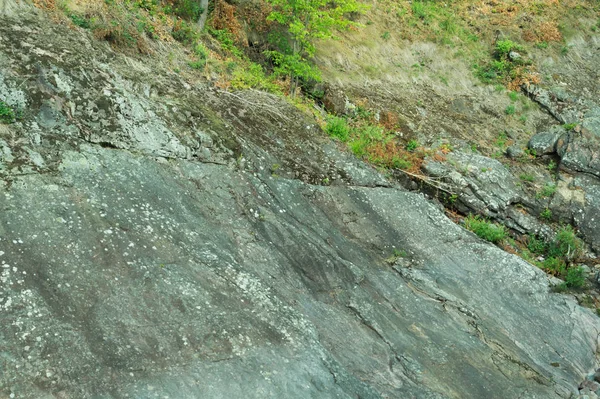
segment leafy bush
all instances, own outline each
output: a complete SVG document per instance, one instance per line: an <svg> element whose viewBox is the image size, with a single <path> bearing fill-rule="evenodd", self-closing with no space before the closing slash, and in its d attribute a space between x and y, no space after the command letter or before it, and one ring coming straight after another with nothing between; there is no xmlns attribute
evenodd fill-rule
<svg viewBox="0 0 600 399"><path fill-rule="evenodd" d="M552 218L552 212L550 209L546 208L540 213L540 218L545 220L550 221Z"/></svg>
<svg viewBox="0 0 600 399"><path fill-rule="evenodd" d="M540 199L552 196L556 191L556 185L552 183L546 183L542 190L536 194L536 198Z"/></svg>
<svg viewBox="0 0 600 399"><path fill-rule="evenodd" d="M519 178L523 181L529 182L533 182L535 181L535 177L533 175L524 173L519 176Z"/></svg>
<svg viewBox="0 0 600 399"><path fill-rule="evenodd" d="M523 51L523 47L517 44L510 40L501 40L496 43L496 51L497 55L499 58L503 58L508 57L509 53L512 51Z"/></svg>
<svg viewBox="0 0 600 399"><path fill-rule="evenodd" d="M566 274L567 269L565 261L563 259L555 257L546 258L542 264L542 268L548 272L558 276L562 276Z"/></svg>
<svg viewBox="0 0 600 399"><path fill-rule="evenodd" d="M515 114L516 110L515 106L513 105L509 105L505 110L505 114L507 115L511 115Z"/></svg>
<svg viewBox="0 0 600 399"><path fill-rule="evenodd" d="M74 13L70 13L68 16L74 24L82 28L86 29L90 29L91 27L90 20L85 17Z"/></svg>
<svg viewBox="0 0 600 399"><path fill-rule="evenodd" d="M280 87L275 84L272 80L267 77L261 65L254 63L250 63L246 66L240 64L233 72L231 83L231 87L235 89L245 89L254 88L274 93L280 93L281 91Z"/></svg>
<svg viewBox="0 0 600 399"><path fill-rule="evenodd" d="M346 119L335 116L328 117L327 123L325 129L329 136L336 138L343 142L348 141L350 133L350 128L347 123Z"/></svg>
<svg viewBox="0 0 600 399"><path fill-rule="evenodd" d="M171 34L174 39L184 44L188 45L193 43L198 40L199 34L195 28L195 27L182 20L180 20L175 23Z"/></svg>
<svg viewBox="0 0 600 399"><path fill-rule="evenodd" d="M585 284L585 270L581 267L572 267L567 270L565 281L566 285L570 288L582 288Z"/></svg>
<svg viewBox="0 0 600 399"><path fill-rule="evenodd" d="M469 230L473 232L481 238L494 243L498 243L505 238L506 238L507 234L505 227L488 221L478 216L469 215L465 220L465 227Z"/></svg>
<svg viewBox="0 0 600 399"><path fill-rule="evenodd" d="M175 0L173 3L172 12L176 15L184 19L192 21L197 21L200 17L204 10L200 5L200 2L196 0Z"/></svg>
<svg viewBox="0 0 600 399"><path fill-rule="evenodd" d="M556 235L554 241L549 244L548 254L552 257L561 257L565 259L573 259L580 255L583 247L581 240L577 238L573 229L569 224L559 230Z"/></svg>
<svg viewBox="0 0 600 399"><path fill-rule="evenodd" d="M537 237L533 235L529 235L527 239L527 247L532 253L537 254L542 254L546 252L547 250L547 244L544 240Z"/></svg>
<svg viewBox="0 0 600 399"><path fill-rule="evenodd" d="M418 141L413 139L408 142L406 146L406 150L411 152L416 150L419 146L419 145Z"/></svg>
<svg viewBox="0 0 600 399"><path fill-rule="evenodd" d="M0 100L0 123L9 124L16 122L18 114L7 104L4 101Z"/></svg>

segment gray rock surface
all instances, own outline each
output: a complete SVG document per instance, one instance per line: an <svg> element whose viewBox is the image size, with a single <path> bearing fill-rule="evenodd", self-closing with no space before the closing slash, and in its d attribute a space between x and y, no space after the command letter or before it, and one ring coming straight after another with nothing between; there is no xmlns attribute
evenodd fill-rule
<svg viewBox="0 0 600 399"><path fill-rule="evenodd" d="M580 212L578 216L575 220L582 233L584 234L588 243L596 252L600 252L600 180L590 176L580 175L574 181L575 185L580 186L585 194L585 205Z"/></svg>
<svg viewBox="0 0 600 399"><path fill-rule="evenodd" d="M582 378L597 368L598 318L569 297L548 292L548 278L541 270L483 241L451 222L421 195L386 186L380 175L341 154L294 108L267 94L218 92L185 80L156 65L119 55L85 35L31 15L0 16L0 92L12 106L24 108L24 120L0 128L0 397L42 398L565 398L577 393ZM486 160L455 153L454 161L472 171L467 185L486 207L500 209L515 197L515 190L500 189L503 168ZM322 180L334 178L338 184L325 187ZM406 256L389 259L398 251Z"/></svg>
<svg viewBox="0 0 600 399"><path fill-rule="evenodd" d="M597 135L586 129L582 128L573 130L560 141L557 145L558 149L558 153L561 158L561 166L562 166L574 171L588 173L600 177L600 135Z"/></svg>
<svg viewBox="0 0 600 399"><path fill-rule="evenodd" d="M538 133L532 136L528 144L528 148L535 151L537 155L551 154L556 152L556 144L560 137L566 134L566 130L561 126L555 126L548 130L550 131L542 132Z"/></svg>
<svg viewBox="0 0 600 399"><path fill-rule="evenodd" d="M446 161L440 162L430 159L424 164L423 169L428 175L441 180L451 192L456 193L460 202L459 209L464 212L474 212L491 216L495 216L506 211L511 203L520 201L521 193L516 184L518 180L498 161L478 154L457 151L447 154Z"/></svg>

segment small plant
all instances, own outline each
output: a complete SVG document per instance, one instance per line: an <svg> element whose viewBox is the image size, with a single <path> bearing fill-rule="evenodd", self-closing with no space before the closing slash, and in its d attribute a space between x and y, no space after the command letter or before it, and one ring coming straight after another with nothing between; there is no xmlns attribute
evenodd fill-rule
<svg viewBox="0 0 600 399"><path fill-rule="evenodd" d="M540 255L540 254L544 254L547 250L548 245L547 244L544 240L537 237L533 235L531 235L527 237L527 247L530 252Z"/></svg>
<svg viewBox="0 0 600 399"><path fill-rule="evenodd" d="M567 271L565 280L565 284L570 288L582 288L585 284L585 270L581 267L570 267Z"/></svg>
<svg viewBox="0 0 600 399"><path fill-rule="evenodd" d="M325 128L325 130L329 136L336 138L343 142L348 141L350 133L350 128L347 123L346 119L340 117L334 116L330 116L327 121Z"/></svg>
<svg viewBox="0 0 600 399"><path fill-rule="evenodd" d="M564 123L563 128L568 131L574 129L577 125L577 123L571 123L567 124L565 124Z"/></svg>
<svg viewBox="0 0 600 399"><path fill-rule="evenodd" d="M184 44L192 44L198 39L199 35L198 31L194 27L194 26L188 23L184 20L178 20L173 27L172 33L171 34L174 39Z"/></svg>
<svg viewBox="0 0 600 399"><path fill-rule="evenodd" d="M547 43L549 42L543 41L542 42L536 43L536 47L540 49L544 49L548 48L549 44Z"/></svg>
<svg viewBox="0 0 600 399"><path fill-rule="evenodd" d="M469 216L465 218L465 227L469 230L473 232L481 238L496 244L503 240L503 239L507 237L507 233L505 227L488 221L478 216L469 215Z"/></svg>
<svg viewBox="0 0 600 399"><path fill-rule="evenodd" d="M506 146L508 140L508 136L504 132L499 134L497 139L496 140L496 146L503 148Z"/></svg>
<svg viewBox="0 0 600 399"><path fill-rule="evenodd" d="M555 161L551 160L547 166L547 169L551 172L555 171L557 167L557 165Z"/></svg>
<svg viewBox="0 0 600 399"><path fill-rule="evenodd" d="M533 182L535 181L535 177L531 174L524 173L519 176L520 180L527 182Z"/></svg>
<svg viewBox="0 0 600 399"><path fill-rule="evenodd" d="M404 258L407 256L407 252L403 250L394 249L392 255L386 259L385 260L388 264L392 265L396 263L398 259Z"/></svg>
<svg viewBox="0 0 600 399"><path fill-rule="evenodd" d="M18 113L14 111L12 107L5 103L4 101L0 100L0 123L8 124L15 123L18 118Z"/></svg>
<svg viewBox="0 0 600 399"><path fill-rule="evenodd" d="M536 194L536 198L539 199L550 197L556 192L556 184L550 183L546 183L542 190Z"/></svg>
<svg viewBox="0 0 600 399"><path fill-rule="evenodd" d="M513 105L509 105L505 110L505 114L507 115L511 115L515 114L516 110L515 106Z"/></svg>
<svg viewBox="0 0 600 399"><path fill-rule="evenodd" d="M536 157L537 155L537 154L535 149L530 149L528 148L524 150L525 154L531 157Z"/></svg>
<svg viewBox="0 0 600 399"><path fill-rule="evenodd" d="M514 102L518 100L518 93L514 91L512 91L508 93L510 100Z"/></svg>
<svg viewBox="0 0 600 399"><path fill-rule="evenodd" d="M206 64L206 60L204 59L200 59L202 60L192 61L187 64L193 69L199 70L203 70Z"/></svg>
<svg viewBox="0 0 600 399"><path fill-rule="evenodd" d="M552 218L552 212L550 209L546 208L540 213L540 218L546 220L546 221L550 221Z"/></svg>
<svg viewBox="0 0 600 399"><path fill-rule="evenodd" d="M406 150L412 152L416 150L419 146L419 144L417 140L412 139L412 140L409 141L406 146Z"/></svg>
<svg viewBox="0 0 600 399"><path fill-rule="evenodd" d="M389 40L391 36L389 31L384 32L381 36L381 38L385 40Z"/></svg>
<svg viewBox="0 0 600 399"><path fill-rule="evenodd" d="M74 13L70 13L68 16L75 25L85 29L90 29L91 27L90 20L86 18L85 17Z"/></svg>
<svg viewBox="0 0 600 399"><path fill-rule="evenodd" d="M416 17L423 20L426 19L427 15L427 11L425 5L422 1L413 1L411 7L413 14Z"/></svg>
<svg viewBox="0 0 600 399"><path fill-rule="evenodd" d="M511 51L524 51L523 47L514 42L510 40L499 40L496 44L496 51L499 58L505 57L509 57L508 56Z"/></svg>
<svg viewBox="0 0 600 399"><path fill-rule="evenodd" d="M576 237L574 230L569 224L558 231L554 240L549 244L548 251L548 255L552 257L558 257L569 260L578 257L581 253L583 245L580 239Z"/></svg>

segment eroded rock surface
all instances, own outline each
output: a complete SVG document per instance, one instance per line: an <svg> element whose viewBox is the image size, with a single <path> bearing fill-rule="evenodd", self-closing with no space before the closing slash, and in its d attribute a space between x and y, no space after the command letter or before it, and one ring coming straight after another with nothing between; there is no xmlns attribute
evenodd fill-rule
<svg viewBox="0 0 600 399"><path fill-rule="evenodd" d="M576 392L583 377L595 370L599 319L569 297L549 293L547 275L524 261L482 241L450 221L422 196L390 185L378 173L337 150L300 113L271 96L258 93L224 93L191 83L154 65L121 56L81 32L63 28L33 14L0 17L0 91L10 105L23 108L24 120L0 129L0 205L0 396L27 398L219 398L565 398ZM513 197L489 193L487 206L500 208ZM472 171L477 179L485 176L479 165Z"/></svg>

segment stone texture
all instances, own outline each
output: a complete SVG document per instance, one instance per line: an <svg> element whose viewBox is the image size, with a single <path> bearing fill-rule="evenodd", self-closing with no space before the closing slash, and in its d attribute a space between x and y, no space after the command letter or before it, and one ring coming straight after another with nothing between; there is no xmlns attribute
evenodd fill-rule
<svg viewBox="0 0 600 399"><path fill-rule="evenodd" d="M566 130L561 126L553 126L549 131L538 133L532 136L528 144L528 148L535 151L538 156L540 155L551 154L556 151L556 144L560 137L566 133Z"/></svg>
<svg viewBox="0 0 600 399"><path fill-rule="evenodd" d="M482 213L491 216L495 216L506 211L510 204L518 201L521 195L520 191L516 185L517 179L498 161L478 154L456 151L448 154L444 162L429 160L424 164L423 169L428 175L442 180L450 191L457 193L460 202L458 206L461 211Z"/></svg>

